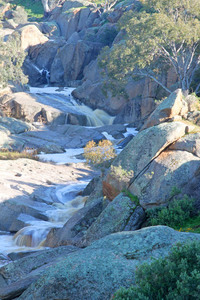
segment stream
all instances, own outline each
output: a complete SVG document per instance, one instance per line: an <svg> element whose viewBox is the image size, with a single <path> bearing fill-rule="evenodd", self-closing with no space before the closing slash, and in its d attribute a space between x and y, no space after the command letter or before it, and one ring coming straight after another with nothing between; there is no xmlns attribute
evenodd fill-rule
<svg viewBox="0 0 200 300"><path fill-rule="evenodd" d="M14 235L0 231L0 266L9 262L8 258L8 254L15 252L23 252L36 251L44 249L43 243L51 228L61 228L73 215L73 214L83 207L87 197L84 197L78 195L86 186L91 179L87 177L77 182L66 182L65 187L58 185L54 187L56 200L45 212L47 220L42 220L26 215L23 216L23 221L26 226L21 229L16 233ZM69 88L43 87L45 88L30 88L30 94L37 95L39 103L47 104L64 112L73 111L85 115L87 119L87 126L90 127L108 125L112 125L114 118L103 111L97 109L93 111L92 109L75 101L71 95L73 89ZM41 153L39 156L40 160L45 161L52 161L57 164L75 163L84 162L84 160L76 157L83 153L83 149L72 149L68 148L64 153L47 154ZM133 128L129 128L124 135L125 137L130 134L135 135L137 131ZM104 132L105 137L114 141L114 138L106 132Z"/></svg>

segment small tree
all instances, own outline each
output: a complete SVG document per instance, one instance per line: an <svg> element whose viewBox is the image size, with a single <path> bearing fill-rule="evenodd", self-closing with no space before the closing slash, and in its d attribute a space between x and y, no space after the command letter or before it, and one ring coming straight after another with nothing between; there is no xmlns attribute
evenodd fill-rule
<svg viewBox="0 0 200 300"><path fill-rule="evenodd" d="M111 141L107 140L102 140L97 144L93 141L89 141L87 144L84 149L84 156L87 162L96 165L94 164L99 164L111 159L115 157L116 155L115 150L113 146Z"/></svg>
<svg viewBox="0 0 200 300"><path fill-rule="evenodd" d="M120 29L124 30L126 34L125 40L120 43L115 45L111 50L107 48L103 52L101 60L101 65L104 69L105 73L112 79L119 81L123 81L128 76L138 76L151 78L164 88L168 93L172 92L160 81L160 76L164 70L172 66L177 76L180 87L187 93L192 82L196 71L198 70L200 62L200 9L199 0L142 0L143 7L139 12L133 11L126 13L120 22ZM198 83L195 92L197 93L200 88L200 83Z"/></svg>

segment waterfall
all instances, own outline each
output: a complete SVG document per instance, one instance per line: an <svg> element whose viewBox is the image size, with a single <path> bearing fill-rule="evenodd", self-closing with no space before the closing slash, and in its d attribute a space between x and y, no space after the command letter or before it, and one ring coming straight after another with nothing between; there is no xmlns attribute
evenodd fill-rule
<svg viewBox="0 0 200 300"><path fill-rule="evenodd" d="M33 61L28 60L29 64L39 73L41 77L45 78L46 80L47 85L49 86L50 82L50 72L47 68L43 68L41 69L32 62Z"/></svg>
<svg viewBox="0 0 200 300"><path fill-rule="evenodd" d="M58 187L56 192L56 196L60 203L55 203L54 205L55 209L47 210L46 214L48 217L48 221L33 220L29 222L30 225L25 227L21 229L14 235L13 240L15 244L20 247L41 247L49 232L53 228L61 228L73 215L75 213L84 206L87 197L77 196L77 193L81 190L87 185L88 181L84 181L86 182L74 183L69 184L63 188Z"/></svg>
<svg viewBox="0 0 200 300"><path fill-rule="evenodd" d="M89 107L80 102L75 100L71 94L74 88L69 88L63 87L65 88L53 87L46 87L42 88L30 87L30 94L36 94L37 98L38 98L38 102L45 104L58 109L63 112L67 115L71 114L84 115L86 120L86 124L80 124L82 125L92 127L98 127L106 125L110 125L114 122L115 117L110 116L109 114L104 111L100 109L93 110ZM68 118L66 118L66 123L68 122Z"/></svg>
<svg viewBox="0 0 200 300"><path fill-rule="evenodd" d="M31 66L41 75L42 75L42 70L44 69L39 69L34 63L30 62Z"/></svg>

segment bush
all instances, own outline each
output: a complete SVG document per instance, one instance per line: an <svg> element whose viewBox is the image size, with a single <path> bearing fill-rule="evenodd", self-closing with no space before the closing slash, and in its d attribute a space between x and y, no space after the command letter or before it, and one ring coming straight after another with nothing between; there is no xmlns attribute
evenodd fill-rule
<svg viewBox="0 0 200 300"><path fill-rule="evenodd" d="M19 6L17 6L15 10L13 12L13 21L18 24L23 24L27 22L27 17L28 17L27 13L23 7Z"/></svg>
<svg viewBox="0 0 200 300"><path fill-rule="evenodd" d="M174 200L170 203L169 203L168 207L153 209L147 210L147 215L149 218L149 225L166 225L175 228L182 226L185 221L186 220L191 216L194 210L194 199L192 199L185 195L182 199Z"/></svg>
<svg viewBox="0 0 200 300"><path fill-rule="evenodd" d="M115 157L116 155L115 150L111 141L107 140L102 140L97 144L93 141L89 141L84 149L84 154L83 154L87 162L95 165L95 164L99 164L111 159Z"/></svg>
<svg viewBox="0 0 200 300"><path fill-rule="evenodd" d="M124 182L129 183L131 179L132 179L134 175L134 171L132 170L128 171L125 169L123 169L121 165L117 166L113 166L112 164L111 168L110 175L115 178L118 179L119 182Z"/></svg>
<svg viewBox="0 0 200 300"><path fill-rule="evenodd" d="M173 300L185 300L200 299L200 241L196 242L192 242L182 245L179 244L174 247L168 257L159 259L149 264L144 264L140 266L136 272L136 286L131 286L129 289L123 288L116 292L113 298L115 300Z"/></svg>
<svg viewBox="0 0 200 300"><path fill-rule="evenodd" d="M25 84L28 82L28 78L24 74L22 70L23 63L26 56L26 53L21 49L20 38L19 34L16 32L9 36L8 41L4 43L3 39L0 39L0 87L4 87L9 83L7 82L11 81L17 84Z"/></svg>

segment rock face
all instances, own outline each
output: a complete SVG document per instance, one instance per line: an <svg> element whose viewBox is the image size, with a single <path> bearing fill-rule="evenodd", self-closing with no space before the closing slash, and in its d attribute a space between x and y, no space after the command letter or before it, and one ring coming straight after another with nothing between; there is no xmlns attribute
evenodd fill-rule
<svg viewBox="0 0 200 300"><path fill-rule="evenodd" d="M157 226L142 229L134 232L121 232L110 235L95 242L90 246L85 249L69 254L65 259L49 268L36 282L31 284L30 287L18 298L21 300L42 299L40 300L51 299L93 299L97 300L104 299L110 299L113 293L122 286L127 287L135 283L135 278L134 274L137 267L144 262L150 262L152 258L165 257L169 252L172 246L178 242L184 243L190 239L195 240L200 238L199 234L181 233L164 226ZM13 268L11 263L7 268ZM24 262L28 263L28 258ZM18 260L15 264L20 263Z"/></svg>
<svg viewBox="0 0 200 300"><path fill-rule="evenodd" d="M95 201L92 204L88 205L81 209L70 218L62 228L57 230L53 229L50 231L45 242L45 246L50 247L57 247L63 245L83 245L82 239L84 234L90 226L96 219L108 204L108 201L104 200L100 198Z"/></svg>
<svg viewBox="0 0 200 300"><path fill-rule="evenodd" d="M121 167L121 182L125 183L124 187L128 187L129 183L126 179L127 179L126 173L131 171L134 172L134 177L130 180L132 181L140 175L148 166L162 151L177 140L185 135L186 125L180 122L174 122L170 123L166 123L151 127L141 132L132 139L129 143L113 162L113 167L116 168ZM117 176L113 177L112 173L110 170L105 181L108 186L109 184L109 193L105 188L105 196L109 197L112 201L112 190L118 190L119 184L119 177ZM114 196L116 196L116 192L114 192Z"/></svg>
<svg viewBox="0 0 200 300"><path fill-rule="evenodd" d="M196 178L197 182L200 178L199 176L200 164L200 159L194 155L185 151L165 151L162 153L150 163L148 167L136 178L130 186L129 189L133 194L139 196L140 200L140 204L145 208L150 208L158 206L165 204L170 200L173 187L178 187L181 191L186 188L186 186L190 185L192 181ZM189 195L193 197L193 190L187 189L189 191Z"/></svg>
<svg viewBox="0 0 200 300"><path fill-rule="evenodd" d="M21 40L21 48L24 50L29 50L27 49L31 46L34 46L40 44L46 43L48 40L48 38L43 35L41 31L36 27L38 26L32 25L27 25L18 30L19 34L20 32Z"/></svg>
<svg viewBox="0 0 200 300"><path fill-rule="evenodd" d="M60 48L55 57L50 70L51 75L50 79L52 83L56 83L58 84L61 82L67 83L69 81L82 79L83 75L83 69L92 59L96 58L100 51L102 45L97 43L91 42L85 42L80 40L76 43L72 42L73 43L67 43L61 48Z"/></svg>
<svg viewBox="0 0 200 300"><path fill-rule="evenodd" d="M149 81L144 79L139 81L130 80L126 87L126 92L129 98L127 99L121 96L113 96L111 92L108 92L106 96L103 91L103 87L105 78L102 78L101 74L101 70L98 65L98 60L94 60L89 64L85 68L83 72L84 76L82 85L77 88L73 91L73 96L79 99L87 105L93 108L97 108L104 109L107 113L117 115L114 123L132 123L136 126L141 125L145 118L150 115L156 106L154 99L158 97L155 92L156 91L156 87L155 83Z"/></svg>
<svg viewBox="0 0 200 300"><path fill-rule="evenodd" d="M90 244L94 241L112 233L118 232L120 231L129 230L133 231L139 229L142 223L145 219L145 214L142 208L138 206L129 197L122 195L124 194L120 194L111 202L107 206L96 220L89 228L85 234L83 244L86 245Z"/></svg>
<svg viewBox="0 0 200 300"><path fill-rule="evenodd" d="M142 128L143 129L165 122L175 117L187 114L188 110L186 102L183 100L182 91L179 89L174 92L165 100L160 104L150 116Z"/></svg>
<svg viewBox="0 0 200 300"><path fill-rule="evenodd" d="M71 246L62 247L55 249L40 251L40 253L36 253L32 254L13 263L9 264L5 266L0 269L0 295L1 299L11 299L19 295L28 288L28 286L32 283L53 264L60 261L66 257L70 253L78 250L78 248Z"/></svg>

